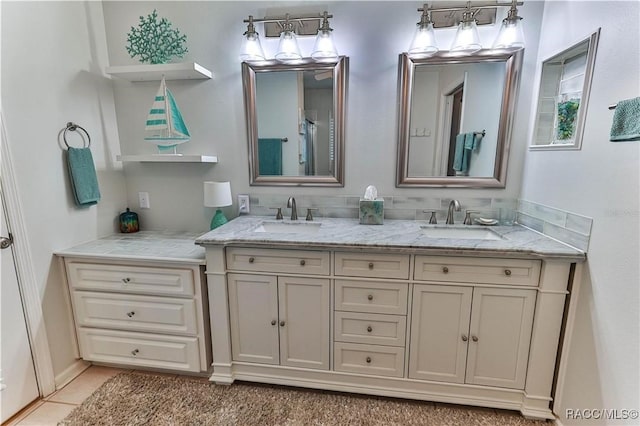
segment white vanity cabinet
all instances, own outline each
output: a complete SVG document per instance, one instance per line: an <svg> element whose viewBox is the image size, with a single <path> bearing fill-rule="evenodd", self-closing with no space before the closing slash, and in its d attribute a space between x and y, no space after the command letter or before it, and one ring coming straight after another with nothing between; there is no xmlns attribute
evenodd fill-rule
<svg viewBox="0 0 640 426"><path fill-rule="evenodd" d="M204 319L209 316L206 304L207 296L203 268L197 264L173 263L169 262L109 260L95 258L64 256L64 262L81 358L85 360L134 367L145 367L190 372L205 372L209 370L211 356L209 323Z"/></svg>
<svg viewBox="0 0 640 426"><path fill-rule="evenodd" d="M565 260L467 254L446 255L409 248L399 250L369 249L348 245L314 249L309 246L285 244L205 244L213 350L213 382L228 384L242 380L499 408L518 410L530 417L553 418L550 407L553 378L571 263Z"/></svg>

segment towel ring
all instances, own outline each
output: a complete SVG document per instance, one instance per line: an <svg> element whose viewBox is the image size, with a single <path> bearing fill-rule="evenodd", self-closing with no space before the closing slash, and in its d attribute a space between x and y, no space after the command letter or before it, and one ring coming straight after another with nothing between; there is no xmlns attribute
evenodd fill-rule
<svg viewBox="0 0 640 426"><path fill-rule="evenodd" d="M63 134L63 138L64 142L68 149L70 147L67 141L66 136L68 131L77 131L79 128L86 136L88 141L87 146L84 146L83 142L83 148L84 147L90 147L91 143L91 139L90 136L86 130L82 127L74 123L70 122L68 122L64 130ZM84 142L84 138L81 134L81 138L82 136Z"/></svg>

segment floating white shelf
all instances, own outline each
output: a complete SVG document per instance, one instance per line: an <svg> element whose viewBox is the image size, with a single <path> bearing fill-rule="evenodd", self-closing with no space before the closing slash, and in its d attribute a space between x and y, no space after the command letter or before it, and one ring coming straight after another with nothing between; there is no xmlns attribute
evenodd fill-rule
<svg viewBox="0 0 640 426"><path fill-rule="evenodd" d="M213 76L212 72L200 65L194 62L184 62L182 63L158 64L147 64L120 66L114 66L106 67L105 72L111 75L134 82L137 81L160 81L164 75L166 80L204 79L211 79Z"/></svg>
<svg viewBox="0 0 640 426"><path fill-rule="evenodd" d="M147 155L119 155L116 157L118 161L127 162L162 162L169 163L167 162L176 163L218 163L218 156L192 155L166 154L149 154Z"/></svg>

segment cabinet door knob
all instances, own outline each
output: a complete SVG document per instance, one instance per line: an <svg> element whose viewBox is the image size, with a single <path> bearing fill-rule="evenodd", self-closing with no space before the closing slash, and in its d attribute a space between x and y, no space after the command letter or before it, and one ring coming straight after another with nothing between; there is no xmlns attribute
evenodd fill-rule
<svg viewBox="0 0 640 426"><path fill-rule="evenodd" d="M369 262L368 266L370 270L371 268L371 271L374 267L374 263L373 262Z"/></svg>
<svg viewBox="0 0 640 426"><path fill-rule="evenodd" d="M368 333L372 332L372 327L370 326L367 327L367 332L370 332Z"/></svg>
<svg viewBox="0 0 640 426"><path fill-rule="evenodd" d="M135 350L131 351L132 355L135 356L139 353L139 349L133 349Z"/></svg>
<svg viewBox="0 0 640 426"><path fill-rule="evenodd" d="M442 272L446 274L449 272L449 268L446 266L445 265L442 269Z"/></svg>
<svg viewBox="0 0 640 426"><path fill-rule="evenodd" d="M367 363L371 363L372 361L371 357L367 357L366 360Z"/></svg>
<svg viewBox="0 0 640 426"><path fill-rule="evenodd" d="M283 327L285 326L285 321L283 320L281 321L280 322L280 326Z"/></svg>
<svg viewBox="0 0 640 426"><path fill-rule="evenodd" d="M504 272L506 276L511 276L512 272L510 271L512 270L506 269Z"/></svg>
<svg viewBox="0 0 640 426"><path fill-rule="evenodd" d="M277 322L275 319L271 321L271 325L274 326L278 323Z"/></svg>
<svg viewBox="0 0 640 426"><path fill-rule="evenodd" d="M371 294L370 293L367 297L367 298L369 301L373 300L373 295Z"/></svg>
<svg viewBox="0 0 640 426"><path fill-rule="evenodd" d="M467 336L463 334L461 337L462 339L462 341L466 342L468 341L468 337Z"/></svg>
<svg viewBox="0 0 640 426"><path fill-rule="evenodd" d="M478 340L479 340L477 336L473 335L472 338L473 342L478 342Z"/></svg>
<svg viewBox="0 0 640 426"><path fill-rule="evenodd" d="M130 278L127 277L122 279L123 283L129 283L131 281Z"/></svg>
<svg viewBox="0 0 640 426"><path fill-rule="evenodd" d="M248 259L249 263L254 263L255 259L254 257L251 257Z"/></svg>
<svg viewBox="0 0 640 426"><path fill-rule="evenodd" d="M129 313L128 311L126 315L131 318L132 317L136 314L135 313L134 311L130 311Z"/></svg>
<svg viewBox="0 0 640 426"><path fill-rule="evenodd" d="M303 258L301 261L300 259L300 265L303 266L307 263L306 262Z"/></svg>

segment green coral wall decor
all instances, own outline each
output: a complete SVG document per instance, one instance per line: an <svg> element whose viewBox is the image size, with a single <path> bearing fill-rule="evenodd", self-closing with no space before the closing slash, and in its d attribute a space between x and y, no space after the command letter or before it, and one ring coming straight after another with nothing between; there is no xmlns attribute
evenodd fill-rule
<svg viewBox="0 0 640 426"><path fill-rule="evenodd" d="M127 52L134 58L138 57L142 63L158 64L167 63L174 57L182 58L188 50L186 46L186 35L180 33L179 29L172 29L172 23L165 18L158 19L157 11L155 9L152 13L146 17L140 16L140 22L137 28L131 27L131 31L127 35Z"/></svg>

